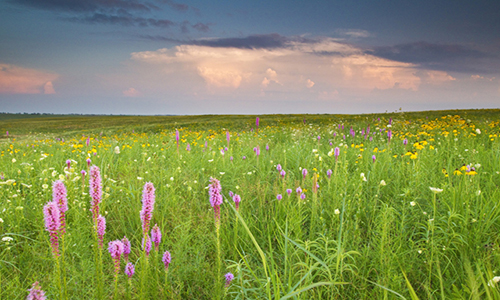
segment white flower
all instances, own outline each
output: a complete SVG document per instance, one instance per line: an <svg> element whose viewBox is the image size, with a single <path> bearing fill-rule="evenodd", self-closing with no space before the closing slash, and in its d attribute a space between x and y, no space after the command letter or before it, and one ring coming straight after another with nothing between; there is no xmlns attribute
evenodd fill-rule
<svg viewBox="0 0 500 300"><path fill-rule="evenodd" d="M316 149L312 149L313 154L314 153L317 153L319 151Z"/></svg>
<svg viewBox="0 0 500 300"><path fill-rule="evenodd" d="M137 177L137 180L141 180L140 181L144 179L141 177Z"/></svg>
<svg viewBox="0 0 500 300"><path fill-rule="evenodd" d="M360 176L361 179L366 182L367 180L364 173L361 173Z"/></svg>
<svg viewBox="0 0 500 300"><path fill-rule="evenodd" d="M151 157L148 157L147 161L150 161L151 159Z"/></svg>
<svg viewBox="0 0 500 300"><path fill-rule="evenodd" d="M411 206L415 206L417 204L415 202L411 201L410 204Z"/></svg>
<svg viewBox="0 0 500 300"><path fill-rule="evenodd" d="M58 172L54 170L51 174L53 178L54 177L58 174Z"/></svg>
<svg viewBox="0 0 500 300"><path fill-rule="evenodd" d="M444 190L442 189L432 187L429 187L432 192L436 194L439 193L440 193Z"/></svg>
<svg viewBox="0 0 500 300"><path fill-rule="evenodd" d="M12 163L15 163L16 161L16 159L14 157L12 160Z"/></svg>
<svg viewBox="0 0 500 300"><path fill-rule="evenodd" d="M479 196L481 194L481 190L477 190L479 191L476 191L475 195L476 193L476 196Z"/></svg>
<svg viewBox="0 0 500 300"><path fill-rule="evenodd" d="M16 181L12 179L10 179L4 182L0 182L0 185L11 185Z"/></svg>
<svg viewBox="0 0 500 300"><path fill-rule="evenodd" d="M422 252L422 250L418 250L418 253L421 254Z"/></svg>
<svg viewBox="0 0 500 300"><path fill-rule="evenodd" d="M328 156L331 156L329 157L333 156L334 152L334 149L332 149L328 152Z"/></svg>
<svg viewBox="0 0 500 300"><path fill-rule="evenodd" d="M212 159L208 160L208 162L213 162L214 160L215 159Z"/></svg>
<svg viewBox="0 0 500 300"><path fill-rule="evenodd" d="M114 149L114 153L116 154L120 154L120 147L118 146L117 145Z"/></svg>
<svg viewBox="0 0 500 300"><path fill-rule="evenodd" d="M335 209L334 213L337 215L341 214L340 213L339 209Z"/></svg>
<svg viewBox="0 0 500 300"><path fill-rule="evenodd" d="M386 184L385 180L381 180L380 185L381 186L386 186Z"/></svg>
<svg viewBox="0 0 500 300"><path fill-rule="evenodd" d="M0 223L3 223L4 222L2 218L0 218Z"/></svg>
<svg viewBox="0 0 500 300"><path fill-rule="evenodd" d="M21 206L19 206L15 208L17 209L15 210L22 210L25 208Z"/></svg>
<svg viewBox="0 0 500 300"><path fill-rule="evenodd" d="M250 175L254 174L251 172L246 173L249 175Z"/></svg>
<svg viewBox="0 0 500 300"><path fill-rule="evenodd" d="M500 276L496 276L494 277L488 282L488 286L492 286L500 281Z"/></svg>
<svg viewBox="0 0 500 300"><path fill-rule="evenodd" d="M481 132L479 128L477 128L476 131L477 134L481 134Z"/></svg>
<svg viewBox="0 0 500 300"><path fill-rule="evenodd" d="M13 241L13 238L8 236L5 237L4 238L3 236L2 241L7 242Z"/></svg>
<svg viewBox="0 0 500 300"><path fill-rule="evenodd" d="M62 174L59 175L59 180L64 181L65 180L65 176Z"/></svg>
<svg viewBox="0 0 500 300"><path fill-rule="evenodd" d="M174 181L174 177L170 177L170 181Z"/></svg>
<svg viewBox="0 0 500 300"><path fill-rule="evenodd" d="M43 184L42 187L43 189L47 189L49 187L48 184Z"/></svg>
<svg viewBox="0 0 500 300"><path fill-rule="evenodd" d="M475 169L479 169L481 166L482 165L478 163L474 165L475 167Z"/></svg>
<svg viewBox="0 0 500 300"><path fill-rule="evenodd" d="M29 188L33 187L31 186L33 185L24 184L26 183L22 183L20 184L26 187Z"/></svg>

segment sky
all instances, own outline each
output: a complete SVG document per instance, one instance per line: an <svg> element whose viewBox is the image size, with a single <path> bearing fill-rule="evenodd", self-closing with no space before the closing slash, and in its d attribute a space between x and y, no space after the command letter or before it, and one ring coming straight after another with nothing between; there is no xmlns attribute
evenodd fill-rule
<svg viewBox="0 0 500 300"><path fill-rule="evenodd" d="M259 1L87 0L2 0L0 4L0 112L169 115L216 114L369 113L450 109L500 108L500 1L431 0L411 1Z"/></svg>

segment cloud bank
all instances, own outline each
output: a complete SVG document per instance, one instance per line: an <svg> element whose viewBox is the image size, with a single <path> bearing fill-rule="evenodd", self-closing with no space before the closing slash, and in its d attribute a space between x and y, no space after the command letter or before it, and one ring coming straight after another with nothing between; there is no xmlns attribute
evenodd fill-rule
<svg viewBox="0 0 500 300"><path fill-rule="evenodd" d="M54 94L55 92L53 84L53 81L57 79L59 75L38 70L24 68L13 65L0 63L0 94Z"/></svg>

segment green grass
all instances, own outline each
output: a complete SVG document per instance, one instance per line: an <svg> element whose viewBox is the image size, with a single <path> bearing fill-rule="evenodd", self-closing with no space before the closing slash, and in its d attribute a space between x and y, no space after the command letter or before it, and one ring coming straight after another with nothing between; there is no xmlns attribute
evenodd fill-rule
<svg viewBox="0 0 500 300"><path fill-rule="evenodd" d="M91 218L88 176L82 184L80 170L89 170L85 161L88 157L102 170L104 195L101 210L107 221L105 243L128 236L132 244L130 260L137 268L130 287L121 265L117 288L117 299L140 299L141 292L154 299L500 299L498 287L488 282L499 273L500 173L500 110L470 110L362 115L260 115L260 129L255 131L255 116L40 116L22 119L12 115L0 117L0 171L3 177L0 191L0 299L25 299L33 282L38 281L50 299L62 299L58 288L56 267L44 225L42 207L52 199L51 183L63 176L67 188L69 204L63 259L68 299L96 299L100 282L104 287L103 299L112 299L114 292L113 262L105 248L102 252L104 280L97 280L93 226ZM142 232L140 217L142 187L148 180L156 186L156 199L152 224L158 223L163 235L159 253L152 253L148 260L147 277L141 290L141 274L146 274L141 246ZM209 177L220 179L225 200L221 208L220 240L222 267L219 273L214 213L208 199ZM167 249L173 256L166 281L161 256ZM220 282L228 271L236 276L228 288L222 288ZM242 201L237 212L228 191L240 194ZM219 150L227 146L226 129L230 132L231 142L223 156ZM299 185L305 191L305 201L294 192ZM279 163L287 173L283 180L275 167ZM475 173L466 174L463 165L476 166ZM176 128L181 136L178 156L175 138ZM369 126L371 139L365 139L360 132ZM327 155L336 147L340 148L340 158ZM64 170L67 158L74 160L71 170ZM313 188L314 173L320 186L316 194ZM443 192L434 195L429 187L441 188ZM301 171L304 167L310 172L304 180ZM348 136L351 127L357 132L354 138ZM394 133L390 143L387 137L389 128ZM327 169L334 171L330 180L326 175ZM259 158L252 149L260 146ZM289 197L285 189L294 190ZM192 151L185 151L188 142Z"/></svg>

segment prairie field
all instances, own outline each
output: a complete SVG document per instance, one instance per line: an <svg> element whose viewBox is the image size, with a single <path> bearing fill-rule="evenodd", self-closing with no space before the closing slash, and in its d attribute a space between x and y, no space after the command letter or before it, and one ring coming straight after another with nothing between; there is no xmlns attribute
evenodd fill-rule
<svg viewBox="0 0 500 300"><path fill-rule="evenodd" d="M26 299L33 284L38 282L48 299L500 299L500 189L500 110L459 110L449 111L355 115L102 116L0 115L0 299ZM57 202L57 191L62 185L67 199L67 210L56 212L65 225L51 227L47 209ZM130 242L130 252L126 258L122 247L119 256L108 250L125 236ZM127 261L135 267L134 275L124 273ZM166 250L171 256L165 265Z"/></svg>

